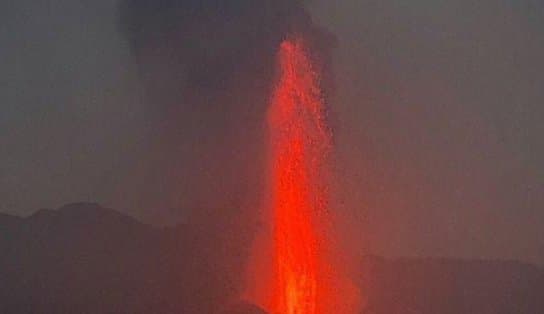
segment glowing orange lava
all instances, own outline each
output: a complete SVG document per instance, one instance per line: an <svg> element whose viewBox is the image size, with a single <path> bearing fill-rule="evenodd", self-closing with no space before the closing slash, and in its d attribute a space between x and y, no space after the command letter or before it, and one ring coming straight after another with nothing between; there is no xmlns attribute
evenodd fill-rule
<svg viewBox="0 0 544 314"><path fill-rule="evenodd" d="M326 159L331 146L331 136L324 119L324 106L319 79L319 74L300 39L292 39L282 42L279 53L279 63L281 71L270 107L268 119L271 143L271 187L273 220L274 275L269 312L276 314L325 314L326 290L328 268L325 261L322 235L318 217L326 209L328 200L325 179Z"/></svg>

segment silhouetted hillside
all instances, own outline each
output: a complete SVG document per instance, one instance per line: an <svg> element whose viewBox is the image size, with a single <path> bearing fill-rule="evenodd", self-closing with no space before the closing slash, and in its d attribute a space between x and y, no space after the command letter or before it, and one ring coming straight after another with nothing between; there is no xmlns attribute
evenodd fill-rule
<svg viewBox="0 0 544 314"><path fill-rule="evenodd" d="M154 228L114 211L95 204L82 203L68 205L56 210L40 210L30 217L22 218L0 214L0 313L164 313L209 314L225 313L225 304L232 304L242 283L243 271L253 230L241 226L236 219L211 217L207 214L187 224L171 228ZM445 259L404 259L390 260L368 256L364 261L360 278L363 292L368 298L368 306L364 313L385 314L544 314L544 274L541 268L514 262L488 261L468 261ZM239 314L262 313L258 308L243 303L226 311Z"/></svg>
<svg viewBox="0 0 544 314"><path fill-rule="evenodd" d="M41 210L26 219L4 215L0 216L0 313L213 313L237 292L240 283L238 274L242 273L245 251L251 237L238 227L237 232L247 237L234 240L226 236L230 226L223 222L220 228L207 229L197 226L160 229L146 225L112 210L103 208L95 204L70 204L57 210Z"/></svg>
<svg viewBox="0 0 544 314"><path fill-rule="evenodd" d="M534 266L515 262L475 260L435 259L404 259L388 260L376 257L368 257L364 259L362 277L364 291L368 297L368 306L365 314L504 314L535 314L544 313L544 271Z"/></svg>

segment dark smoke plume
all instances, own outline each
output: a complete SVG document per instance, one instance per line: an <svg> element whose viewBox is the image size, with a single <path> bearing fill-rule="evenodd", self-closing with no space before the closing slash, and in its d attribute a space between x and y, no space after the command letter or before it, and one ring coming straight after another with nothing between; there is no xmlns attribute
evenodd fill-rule
<svg viewBox="0 0 544 314"><path fill-rule="evenodd" d="M147 100L150 104L150 118L155 121L155 146L149 149L152 153L145 178L149 193L139 203L154 207L215 209L222 208L250 208L255 211L258 206L263 183L264 133L265 114L275 74L276 53L280 42L292 33L304 34L324 63L328 63L328 50L332 36L315 26L301 1L281 0L123 0L120 5L120 26L127 39L145 85Z"/></svg>
<svg viewBox="0 0 544 314"><path fill-rule="evenodd" d="M205 92L207 98L230 92L246 85L245 93L251 93L250 87L256 84L261 89L270 87L276 53L280 42L290 33L302 33L323 52L329 35L314 25L302 2L293 0L159 0L122 0L120 7L120 24L141 67L143 75L152 80L151 84L166 94L161 97L180 97L168 100L176 102L171 106L179 106L182 98L190 106L200 105ZM163 78L151 77L150 62L161 67ZM210 104L230 110L239 104L216 104ZM265 106L262 102L253 106Z"/></svg>
<svg viewBox="0 0 544 314"><path fill-rule="evenodd" d="M120 7L120 26L127 39L145 85L147 101L150 105L150 118L154 120L155 144L151 149L147 169L143 174L145 187L139 189L146 191L137 202L152 208L183 208L189 223L200 227L203 233L222 232L224 241L237 241L236 245L248 248L259 219L265 181L266 132L265 115L274 83L276 56L280 43L291 34L302 34L312 46L324 65L328 64L328 53L331 41L330 36L314 25L302 2L283 0L122 0ZM226 252L218 261L217 253L213 262L235 273L240 263ZM238 272L229 279L241 283L243 275Z"/></svg>
<svg viewBox="0 0 544 314"><path fill-rule="evenodd" d="M285 0L189 0L161 0L157 1L143 0L124 0L121 4L121 26L128 39L133 50L138 57L145 57L153 47L167 49L176 65L185 78L184 87L211 90L224 88L223 84L230 80L232 76L253 62L253 70L265 70L273 59L279 43L288 33L303 32L315 36L319 32L313 24L301 1Z"/></svg>

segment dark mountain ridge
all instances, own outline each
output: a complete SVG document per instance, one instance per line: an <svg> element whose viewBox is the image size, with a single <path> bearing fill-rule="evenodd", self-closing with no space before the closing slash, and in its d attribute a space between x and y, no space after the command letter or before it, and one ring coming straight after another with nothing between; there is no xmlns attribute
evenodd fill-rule
<svg viewBox="0 0 544 314"><path fill-rule="evenodd" d="M56 210L44 209L24 218L0 214L0 313L168 313L209 314L222 313L226 304L233 304L242 286L243 275L254 228L246 228L236 219L211 219L204 221L201 217L184 225L162 228L150 226L118 212L92 203L78 203L64 206ZM361 272L356 279L366 299L365 314L404 314L408 313L429 314L544 314L544 272L542 268L520 262L487 260L462 260L441 258L423 259L388 259L369 256L362 258ZM249 305L232 308L233 313L261 313L258 309Z"/></svg>
<svg viewBox="0 0 544 314"><path fill-rule="evenodd" d="M544 313L544 272L542 268L532 265L515 261L485 260L470 260L446 258L413 258L387 259L376 257L366 257L363 262L361 278L361 284L368 298L368 305L366 313L382 314L407 313L440 313L509 314L522 313L531 314Z"/></svg>
<svg viewBox="0 0 544 314"><path fill-rule="evenodd" d="M239 285L234 274L241 273L243 250L250 245L241 241L228 245L218 240L227 229L208 229L179 226L170 228L154 228L113 210L89 203L79 203L64 206L57 210L41 210L26 218L7 216L0 217L0 313L213 313L238 291ZM223 254L225 246L229 248L229 254Z"/></svg>

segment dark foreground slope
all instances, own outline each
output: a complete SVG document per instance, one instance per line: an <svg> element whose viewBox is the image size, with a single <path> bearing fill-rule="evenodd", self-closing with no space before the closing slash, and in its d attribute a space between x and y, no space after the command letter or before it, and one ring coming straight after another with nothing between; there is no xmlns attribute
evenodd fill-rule
<svg viewBox="0 0 544 314"><path fill-rule="evenodd" d="M185 313L189 314L214 313L237 292L240 282L238 274L242 273L243 266L250 237L238 226L239 238L234 239L226 233L231 226L221 222L218 227L200 228L196 225L162 229L151 227L112 210L93 204L71 204L56 210L42 210L27 218L18 218L4 215L0 217L0 313Z"/></svg>
<svg viewBox="0 0 544 314"><path fill-rule="evenodd" d="M363 289L368 297L368 304L365 314L504 314L535 314L544 313L544 271L534 266L516 262L473 260L437 259L402 259L390 260L374 257L367 257L364 261L361 275Z"/></svg>
<svg viewBox="0 0 544 314"><path fill-rule="evenodd" d="M56 210L42 210L27 218L0 215L0 313L155 313L214 314L223 312L226 304L232 304L241 286L252 231L225 220L209 219L204 223L193 222L173 228L160 229L146 225L112 210L93 204L71 204ZM544 275L541 269L520 263L493 261L463 261L443 259L413 259L391 260L369 257L364 259L360 281L364 295L368 296L366 313L381 314L544 314ZM233 307L229 311L237 314L262 313L256 307L242 305Z"/></svg>

